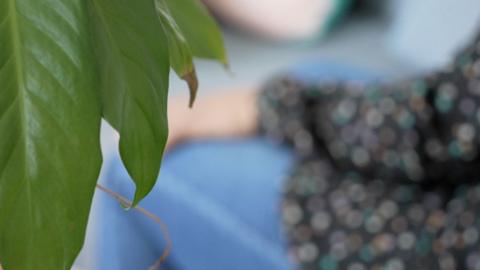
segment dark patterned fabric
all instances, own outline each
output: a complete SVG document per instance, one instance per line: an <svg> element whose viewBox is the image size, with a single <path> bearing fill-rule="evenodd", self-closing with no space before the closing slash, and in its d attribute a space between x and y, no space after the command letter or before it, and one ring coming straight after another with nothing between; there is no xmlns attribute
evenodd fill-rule
<svg viewBox="0 0 480 270"><path fill-rule="evenodd" d="M433 74L391 84L362 84L353 82L314 84L304 84L287 77L278 78L269 83L259 97L260 117L260 129L271 139L291 144L301 159L286 188L283 212L285 227L290 240L291 254L303 269L337 270L389 269L393 270L410 269L480 269L480 37L460 54L450 66Z"/></svg>

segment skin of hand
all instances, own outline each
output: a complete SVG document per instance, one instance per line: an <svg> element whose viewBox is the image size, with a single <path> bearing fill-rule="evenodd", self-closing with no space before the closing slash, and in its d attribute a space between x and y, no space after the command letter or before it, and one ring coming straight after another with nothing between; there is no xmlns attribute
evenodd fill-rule
<svg viewBox="0 0 480 270"><path fill-rule="evenodd" d="M187 99L183 97L175 97L169 101L168 117L169 119L169 136L167 144L167 150L180 143L191 140L237 138L252 136L255 132L257 127L257 91L247 89L256 89L254 88L243 88L229 91L225 93L203 97L199 97L192 108L188 108L186 103Z"/></svg>

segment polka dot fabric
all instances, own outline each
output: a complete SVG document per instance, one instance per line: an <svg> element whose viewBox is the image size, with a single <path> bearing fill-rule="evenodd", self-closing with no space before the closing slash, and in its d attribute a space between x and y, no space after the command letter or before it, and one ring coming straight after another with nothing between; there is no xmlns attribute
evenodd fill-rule
<svg viewBox="0 0 480 270"><path fill-rule="evenodd" d="M353 82L304 84L287 77L278 78L267 84L259 99L261 131L274 140L291 144L298 154L300 160L287 185L282 209L286 232L289 236L291 255L303 269L335 270L396 269L470 269L480 270L480 37L463 51L450 66L433 74L391 84L362 84Z"/></svg>

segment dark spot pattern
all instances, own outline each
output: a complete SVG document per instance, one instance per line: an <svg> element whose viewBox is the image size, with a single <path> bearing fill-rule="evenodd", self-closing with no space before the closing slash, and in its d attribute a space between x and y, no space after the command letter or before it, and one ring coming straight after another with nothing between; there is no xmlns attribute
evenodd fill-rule
<svg viewBox="0 0 480 270"><path fill-rule="evenodd" d="M378 269L392 270L415 269L463 269L480 270L480 37L458 55L449 66L431 74L393 83L324 82L307 84L283 75L268 83L259 98L260 118L260 130L273 140L292 145L299 157L299 161L285 189L285 197L282 207L285 228L290 240L290 254L303 269L335 270L340 269L355 270Z"/></svg>

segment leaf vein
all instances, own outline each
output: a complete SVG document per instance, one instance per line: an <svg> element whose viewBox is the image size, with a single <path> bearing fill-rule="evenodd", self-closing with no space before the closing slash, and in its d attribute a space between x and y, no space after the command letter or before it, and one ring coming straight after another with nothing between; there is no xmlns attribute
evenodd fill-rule
<svg viewBox="0 0 480 270"><path fill-rule="evenodd" d="M21 14L25 21L26 22L30 25L32 29L36 30L40 35L44 37L60 51L76 69L79 69L80 65L74 58L74 57L69 54L64 47L55 40L55 38L51 37L48 31L45 29L40 28L32 19L28 17Z"/></svg>
<svg viewBox="0 0 480 270"><path fill-rule="evenodd" d="M68 89L67 87L62 84L61 84L59 79L55 77L54 73L46 67L43 63L39 61L35 55L29 50L27 51L33 56L29 59L32 59L44 72L45 73L46 73L58 87L64 90L65 90L66 96L71 104L75 104L75 102L72 96L69 94Z"/></svg>
<svg viewBox="0 0 480 270"><path fill-rule="evenodd" d="M29 98L36 101L33 104L37 105L38 111L44 114L42 115L50 118L50 121L43 121L41 122L48 123L46 122L51 123L55 126L55 129L59 130L63 136L70 145L75 145L68 134L66 132L62 126L57 120L57 116L56 118L48 109L48 107L40 97L34 92L27 89L29 93Z"/></svg>

